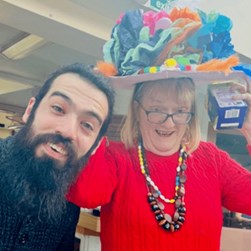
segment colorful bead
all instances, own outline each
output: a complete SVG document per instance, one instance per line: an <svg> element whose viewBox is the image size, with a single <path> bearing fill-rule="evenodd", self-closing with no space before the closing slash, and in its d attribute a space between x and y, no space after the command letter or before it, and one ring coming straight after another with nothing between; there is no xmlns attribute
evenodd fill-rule
<svg viewBox="0 0 251 251"><path fill-rule="evenodd" d="M150 73L155 73L159 71L159 67L150 67L149 72Z"/></svg>
<svg viewBox="0 0 251 251"><path fill-rule="evenodd" d="M171 199L170 202L171 203L175 203L175 199Z"/></svg>
<svg viewBox="0 0 251 251"><path fill-rule="evenodd" d="M160 67L158 66L153 66L149 67L145 67L144 69L144 73L155 73L160 71Z"/></svg>
<svg viewBox="0 0 251 251"><path fill-rule="evenodd" d="M177 63L175 59L172 58L168 58L170 59L166 59L164 62L164 65L169 68L172 68L177 67Z"/></svg>

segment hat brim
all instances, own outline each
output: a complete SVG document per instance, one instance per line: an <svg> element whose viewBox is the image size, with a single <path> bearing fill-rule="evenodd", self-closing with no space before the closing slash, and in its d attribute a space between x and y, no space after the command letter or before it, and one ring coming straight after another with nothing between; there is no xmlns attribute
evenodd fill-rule
<svg viewBox="0 0 251 251"><path fill-rule="evenodd" d="M134 75L115 77L110 77L111 84L116 88L132 89L138 83L151 81L160 80L171 78L177 78L186 77L190 78L194 81L195 85L205 85L218 82L234 81L238 81L241 83L250 85L251 81L251 78L247 77L242 71L234 71L227 74L223 72L217 71L204 72L200 71L195 72L193 71L177 71L166 70L155 73L146 73Z"/></svg>

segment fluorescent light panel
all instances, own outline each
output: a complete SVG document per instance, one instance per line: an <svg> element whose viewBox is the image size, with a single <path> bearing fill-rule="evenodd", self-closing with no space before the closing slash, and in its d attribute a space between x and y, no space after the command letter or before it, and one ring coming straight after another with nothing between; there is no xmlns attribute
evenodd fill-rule
<svg viewBox="0 0 251 251"><path fill-rule="evenodd" d="M38 48L47 42L42 38L38 36L31 34L26 35L28 36L23 37L19 40L13 44L6 46L6 48L1 51L1 54L10 59L14 60L19 59L24 57L32 51Z"/></svg>
<svg viewBox="0 0 251 251"><path fill-rule="evenodd" d="M0 78L0 95L9 93L23 90L32 88L34 86L31 86L31 85L18 82L17 81L8 79Z"/></svg>

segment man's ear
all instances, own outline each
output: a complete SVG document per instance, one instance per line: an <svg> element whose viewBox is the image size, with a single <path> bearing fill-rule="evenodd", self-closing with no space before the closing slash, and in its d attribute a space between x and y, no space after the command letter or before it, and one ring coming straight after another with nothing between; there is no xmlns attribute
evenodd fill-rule
<svg viewBox="0 0 251 251"><path fill-rule="evenodd" d="M25 124L27 122L32 110L34 105L36 101L36 100L33 96L29 101L29 102L23 115L22 119Z"/></svg>

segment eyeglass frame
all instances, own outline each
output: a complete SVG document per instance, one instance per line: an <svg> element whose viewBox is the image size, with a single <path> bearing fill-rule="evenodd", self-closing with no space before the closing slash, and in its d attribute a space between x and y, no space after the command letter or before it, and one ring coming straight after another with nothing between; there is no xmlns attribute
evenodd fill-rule
<svg viewBox="0 0 251 251"><path fill-rule="evenodd" d="M173 123L177 125L184 125L189 123L194 115L194 113L192 112L175 112L171 114L159 111L150 111L145 109L141 103L137 100L135 100L146 114L148 122L152 124L162 124L167 121L168 118L171 117ZM156 123L149 120L149 114L151 113L156 113L166 115L165 119L161 122ZM173 116L176 114L185 114L190 115L189 119L184 123L176 123L173 118Z"/></svg>

